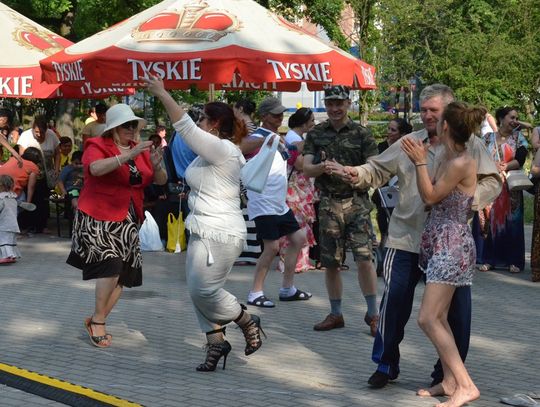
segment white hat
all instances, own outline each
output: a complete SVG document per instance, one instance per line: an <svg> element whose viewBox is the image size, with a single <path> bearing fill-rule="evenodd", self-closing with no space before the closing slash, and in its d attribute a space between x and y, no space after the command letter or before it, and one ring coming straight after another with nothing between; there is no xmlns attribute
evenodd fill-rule
<svg viewBox="0 0 540 407"><path fill-rule="evenodd" d="M147 123L145 119L135 116L132 110L129 105L123 104L116 104L108 109L106 113L106 126L104 132L112 129L119 126L124 123L136 120L139 121L138 131L139 130L146 126Z"/></svg>

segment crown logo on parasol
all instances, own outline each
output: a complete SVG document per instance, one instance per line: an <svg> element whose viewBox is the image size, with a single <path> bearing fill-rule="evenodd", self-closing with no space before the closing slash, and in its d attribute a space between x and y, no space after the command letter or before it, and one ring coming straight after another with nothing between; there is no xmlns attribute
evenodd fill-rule
<svg viewBox="0 0 540 407"><path fill-rule="evenodd" d="M141 24L133 31L132 35L135 40L141 41L217 41L231 32L238 30L240 25L237 17L224 10L213 10L209 9L208 4L203 0L196 0L181 8L160 13Z"/></svg>
<svg viewBox="0 0 540 407"><path fill-rule="evenodd" d="M61 37L39 29L34 26L29 24L15 13L11 13L13 19L19 23L12 34L14 40L22 46L30 50L40 51L49 56L54 54L64 48L64 46L71 45L71 42L65 40Z"/></svg>

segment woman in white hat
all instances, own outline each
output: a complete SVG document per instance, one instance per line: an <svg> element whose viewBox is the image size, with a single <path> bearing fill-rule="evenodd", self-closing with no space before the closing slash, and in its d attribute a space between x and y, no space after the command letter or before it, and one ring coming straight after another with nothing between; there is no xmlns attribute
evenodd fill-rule
<svg viewBox="0 0 540 407"><path fill-rule="evenodd" d="M186 179L191 189L188 202L191 211L186 221L186 226L190 232L186 263L186 275L188 288L201 329L206 334L207 344L206 360L195 369L199 371L214 371L223 356L223 369L232 346L224 339L225 325L234 321L242 330L246 341L245 355L250 355L259 349L261 345L259 317L245 312L235 296L224 289L227 277L235 261L241 252L246 240L246 228L240 207L240 170L246 162L238 145L247 132L245 124L235 116L231 107L221 102L212 102L205 105L196 125L193 121L164 88L163 82L155 77L146 81L148 90L161 100L177 132L198 157L186 169Z"/></svg>
<svg viewBox="0 0 540 407"><path fill-rule="evenodd" d="M152 142L148 141L137 143L138 133L146 124L145 120L136 116L128 105L118 104L108 109L106 115L106 126L102 136L88 139L82 159L84 170L84 186L79 197L78 208L74 221L72 247L67 263L82 270L83 280L95 279L95 311L84 323L92 344L98 347L110 347L112 336L106 333L105 320L120 297L123 287L134 287L142 285L142 267L138 233L138 226L143 218L143 192L145 187L153 182L161 185L166 182L166 173L161 166L162 154L161 148L152 148Z"/></svg>

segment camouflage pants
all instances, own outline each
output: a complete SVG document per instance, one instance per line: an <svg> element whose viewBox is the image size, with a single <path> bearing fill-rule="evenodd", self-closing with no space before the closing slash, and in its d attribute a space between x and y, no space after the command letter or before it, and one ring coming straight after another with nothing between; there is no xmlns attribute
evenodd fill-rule
<svg viewBox="0 0 540 407"><path fill-rule="evenodd" d="M372 227L370 217L370 212L373 206L366 193L354 197L343 199L335 199L322 196L319 207L319 221L320 225L319 234L319 242L321 253L321 266L335 268L340 266L344 258L345 245L351 249L355 261L371 260L372 254Z"/></svg>

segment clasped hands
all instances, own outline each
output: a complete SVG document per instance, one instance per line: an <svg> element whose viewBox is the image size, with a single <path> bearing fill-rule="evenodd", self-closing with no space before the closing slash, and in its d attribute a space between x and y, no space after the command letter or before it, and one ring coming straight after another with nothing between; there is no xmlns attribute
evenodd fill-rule
<svg viewBox="0 0 540 407"><path fill-rule="evenodd" d="M329 159L321 163L324 175L325 174L339 177L342 181L347 183L354 184L358 182L358 171L353 167L349 166L345 166L339 163L333 159Z"/></svg>
<svg viewBox="0 0 540 407"><path fill-rule="evenodd" d="M402 149L413 163L424 165L427 161L427 155L429 144L425 144L420 140L416 140L409 137L402 137ZM324 173L331 175L336 175L342 179L345 182L353 185L359 183L359 175L358 170L354 167L341 165L334 160L328 160L324 162Z"/></svg>

